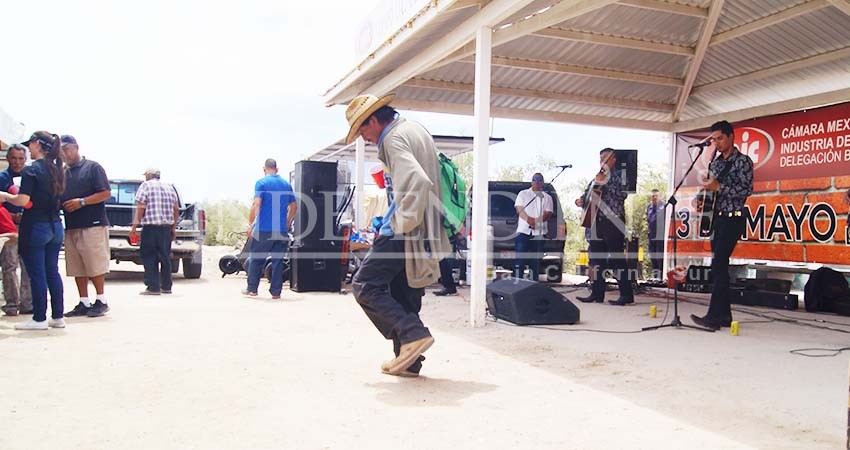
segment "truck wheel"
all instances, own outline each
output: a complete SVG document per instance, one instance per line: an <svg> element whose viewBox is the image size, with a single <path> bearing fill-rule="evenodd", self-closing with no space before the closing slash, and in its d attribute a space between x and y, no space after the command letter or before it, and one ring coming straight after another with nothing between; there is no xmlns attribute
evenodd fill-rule
<svg viewBox="0 0 850 450"><path fill-rule="evenodd" d="M180 264L180 259L173 259L175 260L171 260L171 270L172 274L175 274L179 272Z"/></svg>
<svg viewBox="0 0 850 450"><path fill-rule="evenodd" d="M202 269L202 262L203 260L201 251L190 257L183 258L183 274L185 278L190 279L197 279L201 277Z"/></svg>

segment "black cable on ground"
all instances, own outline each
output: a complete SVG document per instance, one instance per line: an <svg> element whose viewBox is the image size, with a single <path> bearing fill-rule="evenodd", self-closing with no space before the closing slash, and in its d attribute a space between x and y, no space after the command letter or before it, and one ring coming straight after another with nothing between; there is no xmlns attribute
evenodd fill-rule
<svg viewBox="0 0 850 450"><path fill-rule="evenodd" d="M604 330L581 328L558 328L541 325L523 325L523 327L530 328L544 329L556 331L579 332L579 331L600 333L617 334L635 334L645 332L642 330L627 331L609 330ZM486 316L486 319L494 323L516 326L520 326L504 320L497 320L493 315L488 312Z"/></svg>
<svg viewBox="0 0 850 450"><path fill-rule="evenodd" d="M801 356L810 357L834 357L842 353L842 352L850 350L850 347L844 347L836 349L820 348L809 348L790 350L789 353ZM807 352L826 352L823 354L811 354Z"/></svg>

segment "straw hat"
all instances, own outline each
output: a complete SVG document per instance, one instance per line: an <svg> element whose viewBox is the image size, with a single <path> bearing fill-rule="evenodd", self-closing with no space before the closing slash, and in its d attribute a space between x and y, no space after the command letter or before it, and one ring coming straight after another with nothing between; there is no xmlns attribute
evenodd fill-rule
<svg viewBox="0 0 850 450"><path fill-rule="evenodd" d="M391 94L379 99L376 95L366 94L355 97L348 105L345 115L350 127L349 131L345 140L345 144L350 144L357 136L359 129L363 122L371 116L376 111L382 107L387 105L395 98L395 94Z"/></svg>

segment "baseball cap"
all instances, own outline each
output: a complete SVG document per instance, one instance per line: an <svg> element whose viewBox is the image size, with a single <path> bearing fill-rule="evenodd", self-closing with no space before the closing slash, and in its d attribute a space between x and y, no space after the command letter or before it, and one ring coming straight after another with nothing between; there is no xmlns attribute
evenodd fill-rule
<svg viewBox="0 0 850 450"><path fill-rule="evenodd" d="M73 135L62 135L60 139L61 139L61 144L63 145L70 144L77 145L77 142Z"/></svg>
<svg viewBox="0 0 850 450"><path fill-rule="evenodd" d="M143 175L154 175L158 176L160 175L160 171L158 168L154 168L152 167L147 169L146 169Z"/></svg>

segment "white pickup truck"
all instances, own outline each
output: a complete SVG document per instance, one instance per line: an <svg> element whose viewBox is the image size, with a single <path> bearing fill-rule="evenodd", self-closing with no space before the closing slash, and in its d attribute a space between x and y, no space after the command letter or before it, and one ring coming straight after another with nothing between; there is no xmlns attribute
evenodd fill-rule
<svg viewBox="0 0 850 450"><path fill-rule="evenodd" d="M142 261L138 244L134 245L130 243L129 234L135 209L135 194L142 181L138 180L110 180L111 197L106 201L106 212L110 224L109 233L111 259L117 262L128 261L141 265ZM202 269L203 255L202 251L205 234L205 212L194 204L185 204L175 187L180 205L180 219L177 227L176 240L172 244L172 269L174 273L178 272L182 260L184 278L196 279L201 277Z"/></svg>

